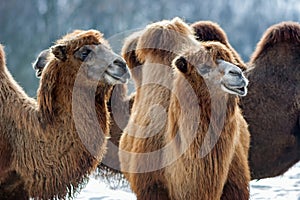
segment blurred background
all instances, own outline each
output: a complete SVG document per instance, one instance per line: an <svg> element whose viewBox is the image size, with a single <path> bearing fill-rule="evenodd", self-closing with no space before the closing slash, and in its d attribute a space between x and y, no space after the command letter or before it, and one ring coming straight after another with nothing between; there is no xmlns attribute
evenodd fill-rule
<svg viewBox="0 0 300 200"><path fill-rule="evenodd" d="M40 51L52 45L54 41L63 35L75 29L98 29L108 38L125 31L144 27L149 23L165 19L170 19L176 16L183 18L186 22L191 23L200 20L210 20L218 23L224 29L228 36L232 46L237 50L245 61L248 61L250 56L263 33L269 26L282 21L300 21L300 4L299 0L233 0L229 1L215 0L192 0L188 1L176 0L93 0L28 0L24 1L18 0L0 0L0 25L1 29L0 38L0 42L6 46L7 61L9 69L16 79L30 96L35 97L38 82L32 69L31 64L35 59Z"/></svg>
<svg viewBox="0 0 300 200"><path fill-rule="evenodd" d="M300 0L232 0L228 1L218 0L191 0L187 1L177 0L81 0L8 0L0 0L0 43L6 46L7 63L9 70L15 78L30 96L35 97L38 83L31 65L42 50L47 48L63 35L75 29L99 29L111 43L119 43L119 49L114 49L117 53L122 45L122 33L135 29L144 28L147 24L164 19L170 19L176 16L183 18L188 24L201 20L210 20L216 22L225 30L231 44L247 63L258 42L265 30L272 25L284 21L300 21ZM251 199L279 199L300 200L300 163L299 163L283 176L271 179L256 181L251 182ZM99 196L103 196L103 191L95 184L100 182L94 180L77 199L98 199ZM130 193L128 199L134 199ZM107 194L108 196L113 192L109 190Z"/></svg>

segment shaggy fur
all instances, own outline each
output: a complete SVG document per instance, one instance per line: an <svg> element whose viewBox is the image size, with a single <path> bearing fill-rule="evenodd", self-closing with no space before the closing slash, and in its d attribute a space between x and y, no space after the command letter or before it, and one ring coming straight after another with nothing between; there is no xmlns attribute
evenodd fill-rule
<svg viewBox="0 0 300 200"><path fill-rule="evenodd" d="M43 71L37 95L37 101L28 97L11 76L5 65L3 48L0 49L1 107L1 120L0 127L1 131L0 160L1 173L0 178L0 197L11 199L11 194L18 193L20 188L24 188L23 199L30 197L38 199L58 199L63 198L67 195L71 197L87 179L88 175L94 170L105 152L106 141L105 137L109 135L109 116L106 104L112 85L105 82L98 83L89 79L82 72L77 76L80 66L84 63L74 57L75 51L85 45L96 45L101 44L109 48L108 44L99 31L90 30L82 33L77 36L67 36L57 41L56 45L51 48L53 55L50 56L47 66ZM76 77L79 82L75 91L78 98L73 99L73 91ZM76 107L77 113L72 114L72 102ZM90 86L99 84L96 93ZM96 98L98 103L93 105L90 100ZM95 113L96 106L96 117L92 117L92 113Z"/></svg>
<svg viewBox="0 0 300 200"><path fill-rule="evenodd" d="M282 174L300 160L300 130L299 126L300 100L300 24L293 22L284 22L272 26L265 32L257 46L248 65L254 69L247 73L250 82L248 96L242 99L241 104L245 118L249 124L249 129L252 136L249 158L250 161L251 175L253 179L258 179L277 176Z"/></svg>
<svg viewBox="0 0 300 200"><path fill-rule="evenodd" d="M248 197L244 195L243 189L236 189L241 187L242 188L246 186L248 180L243 177L237 175L240 170L242 174L244 170L247 171L248 165L245 165L244 159L248 159L249 144L250 142L250 136L249 132L247 128L247 123L244 118L240 118L240 122L241 130L241 135L239 143L229 170L227 181L224 187L223 192L221 199L245 199ZM233 49L228 41L226 34L222 28L218 24L208 21L200 21L190 25L195 31L196 39L200 41L217 41L225 45L231 52L232 57L228 60L232 61L243 70L245 70L246 66L242 60L237 52ZM245 157L241 163L240 157Z"/></svg>
<svg viewBox="0 0 300 200"><path fill-rule="evenodd" d="M161 163L162 156L159 152L156 156L142 157L147 154L160 149L164 146L162 141L166 127L166 121L173 79L171 65L172 61L179 52L185 48L195 44L196 40L191 37L193 33L189 27L179 19L176 18L171 21L166 20L148 25L142 34L138 39L135 53L139 63L143 63L139 77L135 80L142 79L141 84L135 83L140 86L136 88L136 94L129 122L120 140L120 156L121 168L130 184L131 188L137 196L137 199L168 199L168 193L165 187L165 181L163 177L163 169L157 164ZM134 153L143 153L139 156Z"/></svg>
<svg viewBox="0 0 300 200"><path fill-rule="evenodd" d="M199 41L217 41L225 45L231 52L234 57L235 62L236 62L241 69L245 70L246 66L240 56L230 44L228 40L227 36L224 30L216 23L209 21L199 21L192 24L191 25L195 32L196 39Z"/></svg>
<svg viewBox="0 0 300 200"><path fill-rule="evenodd" d="M167 137L167 142L173 145L171 152L167 152L165 159L175 157L179 158L171 165L166 168L166 179L171 199L221 199L242 199L249 199L249 191L250 173L247 158L247 154L242 144L242 138L246 138L249 144L249 134L248 130L238 105L238 97L224 92L214 86L209 90L210 81L214 82L216 80L205 80L197 72L196 67L200 65L208 66L212 68L216 67L217 59L225 60L230 62L234 61L230 51L223 45L213 42L208 43L203 43L204 48L200 47L195 50L189 50L184 56L188 63L188 67L186 71L175 70L175 78L173 87L173 93L169 110ZM201 149L209 149L209 146L204 146L203 142L206 134L210 134L211 139L217 136L220 130L220 136L212 150L202 158L201 153ZM224 123L220 124L220 114L226 116ZM229 188L223 190L226 180ZM228 102L222 108L222 102ZM177 68L176 59L175 59L174 64ZM191 85L192 91L187 85ZM212 100L217 101L212 104ZM212 114L217 111L217 115ZM228 184L229 181L234 184Z"/></svg>
<svg viewBox="0 0 300 200"><path fill-rule="evenodd" d="M101 178L106 180L112 187L116 187L116 185L123 184L124 179L120 171L120 167L118 153L119 140L124 129L128 122L129 117L131 108L134 100L134 94L127 96L127 86L124 84L120 84L113 86L112 95L107 103L108 110L110 114L110 119L111 119L109 128L110 132L110 137L107 146L107 151L102 161L98 166L97 176ZM36 72L36 76L39 78L41 75L48 62L48 58L51 54L50 49L44 49L38 56L36 60L33 64L33 67ZM67 35L68 37L75 36L83 32L82 30L77 30ZM99 99L100 103L103 99ZM98 99L95 99L97 104Z"/></svg>

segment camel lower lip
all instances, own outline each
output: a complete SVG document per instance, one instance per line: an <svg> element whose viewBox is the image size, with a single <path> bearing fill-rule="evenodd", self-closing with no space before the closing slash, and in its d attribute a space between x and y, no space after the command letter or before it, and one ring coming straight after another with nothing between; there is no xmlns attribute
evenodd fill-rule
<svg viewBox="0 0 300 200"><path fill-rule="evenodd" d="M223 86L228 90L229 90L237 94L237 95L244 96L246 95L246 88L244 87L237 88L229 87L224 84Z"/></svg>
<svg viewBox="0 0 300 200"><path fill-rule="evenodd" d="M36 77L40 77L42 73L42 70L37 70L36 73Z"/></svg>
<svg viewBox="0 0 300 200"><path fill-rule="evenodd" d="M126 79L125 81L122 77L118 76L115 75L108 72L108 71L104 72L112 78L123 83L127 82L126 81Z"/></svg>

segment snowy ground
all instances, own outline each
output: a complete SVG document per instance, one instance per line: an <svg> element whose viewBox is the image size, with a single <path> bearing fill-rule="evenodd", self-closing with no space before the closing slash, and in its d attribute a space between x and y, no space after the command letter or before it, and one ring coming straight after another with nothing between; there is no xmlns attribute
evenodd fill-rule
<svg viewBox="0 0 300 200"><path fill-rule="evenodd" d="M251 200L300 200L300 163L296 165L283 175L279 177L260 180L251 182ZM112 190L108 188L106 184L95 179L92 177L86 188L82 190L80 194L77 196L76 200L136 200L135 195L130 192L129 189L127 191L123 190Z"/></svg>

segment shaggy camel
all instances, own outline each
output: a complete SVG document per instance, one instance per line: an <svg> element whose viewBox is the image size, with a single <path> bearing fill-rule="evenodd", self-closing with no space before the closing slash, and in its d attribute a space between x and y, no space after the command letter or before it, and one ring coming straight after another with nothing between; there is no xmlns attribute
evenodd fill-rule
<svg viewBox="0 0 300 200"><path fill-rule="evenodd" d="M155 152L163 147L163 137L165 132L167 115L173 78L171 64L173 60L183 47L188 47L198 42L192 36L192 32L189 26L188 26L177 17L171 21L166 20L148 25L138 38L136 50L137 63L144 63L138 70L136 75L132 71L136 86L138 84L129 122L121 137L120 144L120 153L119 153L122 171L129 182L131 187L138 199L168 199L168 193L165 188L165 181L163 177L163 166L159 166L162 154L158 152L155 156L146 156L152 152ZM132 46L135 46L133 38Z"/></svg>
<svg viewBox="0 0 300 200"><path fill-rule="evenodd" d="M250 81L249 88L249 93L246 98L242 98L241 105L245 118L249 124L249 128L251 135L251 145L249 157L252 179L258 179L277 176L282 174L300 160L300 120L299 122L300 111L300 24L295 22L284 22L272 26L264 33L253 54L249 63L249 67L253 69L246 73Z"/></svg>
<svg viewBox="0 0 300 200"><path fill-rule="evenodd" d="M249 137L247 126L243 124L244 120L238 105L238 96L246 96L248 80L244 76L240 68L228 62L233 62L234 59L230 51L222 44L218 42L209 42L188 51L175 59L173 63L177 70L174 71L175 75L168 118L168 127L166 135L166 142L172 146L165 153L164 159L173 158L179 158L165 169L165 174L169 193L171 199L221 199L244 199L249 199L249 191L250 173L248 165L247 155L244 148L241 144L242 137ZM230 177L235 179L228 183L230 170L235 175ZM229 186L224 188L226 181Z"/></svg>
<svg viewBox="0 0 300 200"><path fill-rule="evenodd" d="M108 135L109 116L106 104L113 84L125 83L129 77L126 65L122 58L112 51L100 32L93 30L89 30L75 36L66 36L59 40L51 48L52 55L48 58L47 67L43 70L37 95L37 101L27 96L11 76L5 65L5 58L2 46L0 50L1 106L1 123L0 167L1 171L0 178L0 196L4 199L26 199L30 197L37 199L58 199L73 196L87 179L88 175L95 169L105 153L106 139ZM94 103L97 98L97 104Z"/></svg>
<svg viewBox="0 0 300 200"><path fill-rule="evenodd" d="M244 111L244 116L249 124L249 128L251 135L250 161L251 179L258 179L277 176L282 174L299 161L299 150L300 120L299 114L300 110L299 101L299 77L298 56L297 52L300 46L299 40L300 30L299 24L290 22L285 22L269 28L262 38L248 65L249 70L245 72L246 77L250 80L248 97L241 98L241 106ZM227 38L223 30L214 23L206 22L196 22L193 26L197 35L195 37L202 41L214 40L223 43L228 46ZM203 30L210 30L208 37L203 32ZM275 109L279 112L268 112L268 110L273 110ZM289 51L289 56L284 54ZM291 98L282 98L287 96ZM286 79L282 78L283 74ZM243 64L243 61L238 61ZM273 84L276 83L276 88Z"/></svg>
<svg viewBox="0 0 300 200"><path fill-rule="evenodd" d="M223 192L221 199L247 199L247 196L242 196L246 194L244 193L242 188L246 185L248 180L244 180L243 177L235 176L237 171L241 170L240 165L240 158L242 154L248 159L249 146L250 140L250 134L247 128L247 123L244 118L240 118L241 134L240 141L238 147L231 164L228 175L227 181L224 187ZM234 63L238 66L243 70L245 70L246 66L242 60L239 55L230 45L226 34L223 30L218 24L208 21L200 21L191 25L195 32L196 39L200 41L216 41L221 43L225 45L231 52L234 58ZM244 148L244 152L239 152Z"/></svg>
<svg viewBox="0 0 300 200"><path fill-rule="evenodd" d="M110 125L109 129L110 133L109 138L107 145L107 150L105 155L102 161L98 166L97 175L105 179L110 183L115 185L117 180L123 181L123 177L120 172L120 167L118 153L119 141L124 128L127 125L130 113L131 108L134 100L134 94L127 96L127 88L126 84L118 84L114 85L112 90L111 95L107 103L107 107L110 114ZM45 49L40 53L35 61L32 66L36 72L36 75L39 79L42 73L47 63L47 59L51 54L50 49ZM67 36L73 35L80 34L80 30L76 30ZM101 104L102 99L99 99ZM112 182L109 180L113 178ZM97 98L96 101L97 104Z"/></svg>

